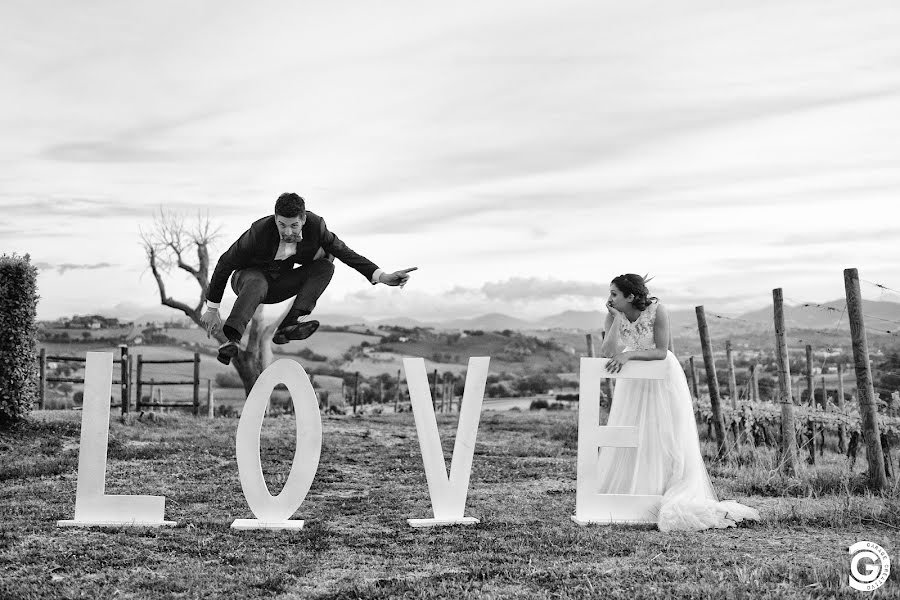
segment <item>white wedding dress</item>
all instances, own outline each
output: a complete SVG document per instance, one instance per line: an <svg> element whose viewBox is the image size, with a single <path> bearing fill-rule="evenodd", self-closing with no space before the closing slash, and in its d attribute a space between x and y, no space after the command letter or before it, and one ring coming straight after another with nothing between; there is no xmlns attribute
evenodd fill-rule
<svg viewBox="0 0 900 600"><path fill-rule="evenodd" d="M601 447L599 458L599 493L663 495L657 521L659 530L695 530L731 527L743 519L759 520L759 513L754 509L731 500L719 501L710 481L701 453L691 394L681 365L671 351L666 351L666 376L664 380L616 379L613 399L607 426L637 426L639 435L638 448ZM614 323L611 335L618 335L618 343L626 350L642 350L655 349L654 328L657 304L653 303L632 323L623 314Z"/></svg>

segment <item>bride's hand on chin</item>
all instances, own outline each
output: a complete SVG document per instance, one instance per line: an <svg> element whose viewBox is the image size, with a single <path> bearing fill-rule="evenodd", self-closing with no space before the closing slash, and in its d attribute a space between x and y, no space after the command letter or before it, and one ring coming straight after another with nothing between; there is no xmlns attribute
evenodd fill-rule
<svg viewBox="0 0 900 600"><path fill-rule="evenodd" d="M619 318L622 314L618 309L614 308L610 302L607 302L606 305L607 308L609 313L615 318Z"/></svg>

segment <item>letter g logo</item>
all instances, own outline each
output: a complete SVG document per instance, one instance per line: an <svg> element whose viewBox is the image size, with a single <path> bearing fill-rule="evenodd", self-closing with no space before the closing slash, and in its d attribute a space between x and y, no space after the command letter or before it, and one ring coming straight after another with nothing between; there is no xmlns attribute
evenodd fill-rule
<svg viewBox="0 0 900 600"><path fill-rule="evenodd" d="M890 573L890 560L886 551L880 545L867 541L861 541L849 546L849 552L851 556L850 569L851 573L848 580L850 587L859 591L873 591L883 585Z"/></svg>

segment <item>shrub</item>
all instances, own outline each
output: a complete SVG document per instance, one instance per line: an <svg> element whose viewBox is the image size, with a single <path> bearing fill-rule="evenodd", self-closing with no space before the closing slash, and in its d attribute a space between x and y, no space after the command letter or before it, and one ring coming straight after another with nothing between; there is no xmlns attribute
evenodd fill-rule
<svg viewBox="0 0 900 600"><path fill-rule="evenodd" d="M243 388L243 384L238 374L232 371L221 373L217 373L215 377L215 383L217 388Z"/></svg>
<svg viewBox="0 0 900 600"><path fill-rule="evenodd" d="M328 356L321 355L316 353L309 348L305 347L298 352L297 355L308 360L313 361L320 362L324 362L328 360ZM367 342L363 342L363 344L367 344Z"/></svg>
<svg viewBox="0 0 900 600"><path fill-rule="evenodd" d="M544 399L534 399L530 404L529 409L532 410L548 409L550 404Z"/></svg>
<svg viewBox="0 0 900 600"><path fill-rule="evenodd" d="M3 334L0 338L0 425L25 419L37 395L36 342L37 270L31 263L29 254L22 257L3 254L0 258L0 330Z"/></svg>

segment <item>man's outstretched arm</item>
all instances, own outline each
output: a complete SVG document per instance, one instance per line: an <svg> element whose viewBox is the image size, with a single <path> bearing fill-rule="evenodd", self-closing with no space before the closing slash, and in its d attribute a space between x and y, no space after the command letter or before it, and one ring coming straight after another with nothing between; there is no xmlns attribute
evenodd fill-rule
<svg viewBox="0 0 900 600"><path fill-rule="evenodd" d="M409 272L416 270L416 267L401 270L388 273L384 271L368 259L352 250L332 232L327 227L323 218L320 224L320 238L323 249L363 275L373 284L380 283L392 286L403 286L409 279Z"/></svg>

